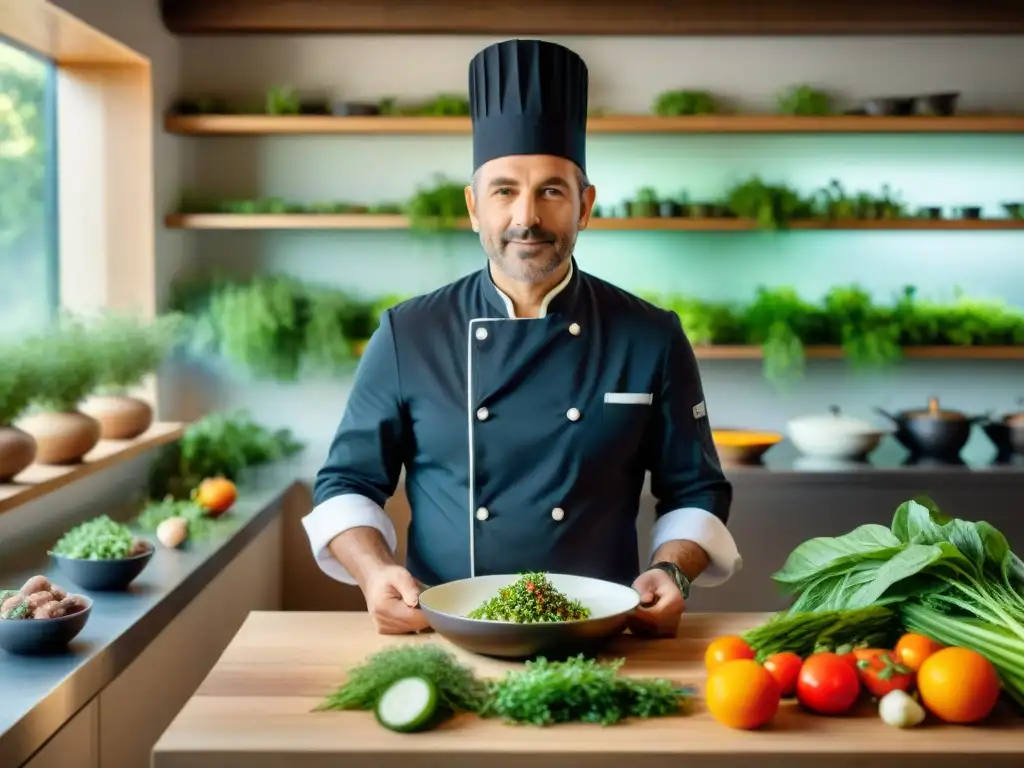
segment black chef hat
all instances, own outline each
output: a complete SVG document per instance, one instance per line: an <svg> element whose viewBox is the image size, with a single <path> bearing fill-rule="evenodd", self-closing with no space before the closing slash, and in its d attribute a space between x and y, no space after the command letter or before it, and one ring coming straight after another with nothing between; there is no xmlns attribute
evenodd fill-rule
<svg viewBox="0 0 1024 768"><path fill-rule="evenodd" d="M476 54L469 66L469 97L473 129L474 171L489 160L510 155L537 154L560 156L572 161L585 171L585 147L588 104L588 70L583 60L574 52L563 46L545 41L516 39L493 44Z"/></svg>

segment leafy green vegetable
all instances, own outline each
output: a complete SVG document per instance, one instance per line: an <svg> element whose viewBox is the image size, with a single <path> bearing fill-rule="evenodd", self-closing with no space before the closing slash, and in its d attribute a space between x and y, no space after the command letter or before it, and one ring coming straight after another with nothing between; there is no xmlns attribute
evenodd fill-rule
<svg viewBox="0 0 1024 768"><path fill-rule="evenodd" d="M899 614L905 627L927 634L942 643L963 645L985 655L998 669L1008 692L1024 705L1024 563L1011 550L1006 537L988 522L949 518L929 498L907 501L896 510L890 528L868 523L843 536L814 538L796 547L774 579L798 596L788 615L885 606Z"/></svg>
<svg viewBox="0 0 1024 768"><path fill-rule="evenodd" d="M577 600L571 600L554 588L544 573L532 572L521 575L514 583L503 588L496 595L468 614L467 618L522 623L530 623L572 621L586 619L591 612Z"/></svg>
<svg viewBox="0 0 1024 768"><path fill-rule="evenodd" d="M138 553L137 540L128 526L112 520L105 514L75 526L61 537L51 550L55 554L75 559L96 560L105 560L122 559Z"/></svg>
<svg viewBox="0 0 1024 768"><path fill-rule="evenodd" d="M526 662L524 669L509 672L491 685L491 699L483 715L503 718L507 721L543 726L572 721L609 725L630 717L642 718L682 714L690 700L692 689L680 687L665 679L642 679L619 675L618 671L624 663L623 659L605 662L588 659L581 654L565 661L549 661L542 658Z"/></svg>
<svg viewBox="0 0 1024 768"><path fill-rule="evenodd" d="M424 677L436 686L441 702L452 712L481 712L487 704L487 685L450 653L437 644L424 643L417 645L396 645L373 654L361 665L349 670L347 681L333 692L317 707L316 711L341 710L373 710L381 695L395 682L407 677Z"/></svg>
<svg viewBox="0 0 1024 768"><path fill-rule="evenodd" d="M823 610L816 612L779 614L766 623L746 633L743 637L757 653L758 660L763 662L768 656L789 650L803 657L821 651L839 652L852 647L890 647L899 636L900 628L897 614L881 605L851 610Z"/></svg>

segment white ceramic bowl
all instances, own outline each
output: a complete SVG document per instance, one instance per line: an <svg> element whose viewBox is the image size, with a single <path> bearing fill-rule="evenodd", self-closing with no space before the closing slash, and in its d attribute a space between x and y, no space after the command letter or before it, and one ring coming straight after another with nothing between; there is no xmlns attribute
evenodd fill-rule
<svg viewBox="0 0 1024 768"><path fill-rule="evenodd" d="M859 431L840 429L825 429L818 425L808 425L791 422L787 427L787 435L796 448L804 455L818 458L853 461L864 459L877 448L882 438L890 432L883 429L875 429Z"/></svg>
<svg viewBox="0 0 1024 768"><path fill-rule="evenodd" d="M485 576L455 581L425 590L420 596L420 606L434 630L455 644L475 653L508 658L525 658L540 655L554 657L589 651L625 629L629 614L639 606L640 595L630 587L597 579L563 574L546 574L553 587L571 599L578 600L592 613L589 619L559 622L521 623L466 618L467 614L519 579L519 574Z"/></svg>

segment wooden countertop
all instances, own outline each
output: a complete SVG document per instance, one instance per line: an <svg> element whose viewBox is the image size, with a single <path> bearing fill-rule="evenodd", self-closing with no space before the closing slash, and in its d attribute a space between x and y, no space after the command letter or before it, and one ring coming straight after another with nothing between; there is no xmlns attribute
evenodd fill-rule
<svg viewBox="0 0 1024 768"><path fill-rule="evenodd" d="M692 715L632 721L614 726L570 724L545 728L509 725L468 715L455 718L436 731L410 735L393 734L379 726L370 712L311 712L344 679L344 672L387 644L446 642L435 635L377 636L366 613L307 613L261 612L251 614L203 684L168 728L154 749L153 768L327 768L417 768L441 764L447 768L585 766L702 768L746 765L812 768L959 766L970 758L985 766L1024 766L1024 721L1004 712L984 727L925 726L903 731L884 725L869 702L858 716L828 718L801 713L796 704L786 702L771 727L759 732L734 731L717 724L699 703ZM684 616L677 639L650 641L623 635L608 646L606 655L627 657L623 672L646 676L664 676L703 688L703 652L711 637L745 630L767 618L759 614L693 614ZM482 675L495 676L519 664L478 657L453 649Z"/></svg>

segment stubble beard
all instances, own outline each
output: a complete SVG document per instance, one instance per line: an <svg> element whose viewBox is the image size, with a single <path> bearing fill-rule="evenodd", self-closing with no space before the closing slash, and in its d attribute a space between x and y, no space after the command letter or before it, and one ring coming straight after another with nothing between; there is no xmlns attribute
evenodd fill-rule
<svg viewBox="0 0 1024 768"><path fill-rule="evenodd" d="M482 243L491 262L504 274L515 281L530 284L543 283L571 257L574 249L575 237L570 240L559 239L552 243L546 244L541 252L520 255L521 247L500 239L495 243Z"/></svg>

